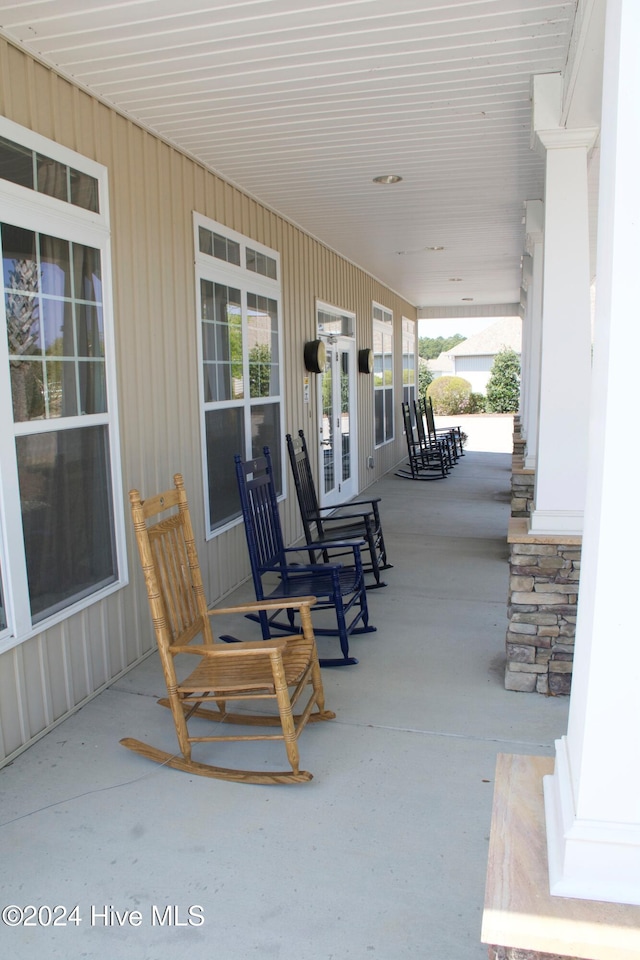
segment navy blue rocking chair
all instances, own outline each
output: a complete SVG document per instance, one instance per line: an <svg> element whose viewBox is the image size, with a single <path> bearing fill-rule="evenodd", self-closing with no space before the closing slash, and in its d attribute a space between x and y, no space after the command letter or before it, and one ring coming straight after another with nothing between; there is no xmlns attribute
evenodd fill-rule
<svg viewBox="0 0 640 960"><path fill-rule="evenodd" d="M330 557L332 548L343 554L348 546L353 554L350 566L332 562L319 563L297 562L294 556L309 553L309 544L288 548L284 546L269 448L264 447L264 456L244 463L239 455L235 455L235 465L256 600L314 596L318 599L314 610L335 609L337 628L319 628L314 622L314 633L318 636L335 636L339 638L342 658L320 659L321 667L357 664L357 659L349 655L349 639L351 635L372 632L377 628L370 625L359 541L334 541L314 542L313 549L326 547ZM270 639L272 630L281 630L291 634L295 612L290 608L286 610L286 621L282 620L283 610L276 610L270 617L263 611L257 614L248 614L249 618L260 623L264 640ZM275 574L279 578L276 587L263 584L263 578Z"/></svg>

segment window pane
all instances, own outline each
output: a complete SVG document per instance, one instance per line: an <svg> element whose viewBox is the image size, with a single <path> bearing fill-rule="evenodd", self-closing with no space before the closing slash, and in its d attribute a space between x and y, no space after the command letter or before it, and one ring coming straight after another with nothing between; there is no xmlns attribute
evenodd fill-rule
<svg viewBox="0 0 640 960"><path fill-rule="evenodd" d="M50 158L38 154L36 158L37 176L37 183L36 188L38 192L48 195L67 202L69 197L68 180L68 167Z"/></svg>
<svg viewBox="0 0 640 960"><path fill-rule="evenodd" d="M269 447L273 464L274 480L278 496L282 493L281 470L280 410L280 403L273 403L269 404L251 405L251 454L252 458L263 456L264 445Z"/></svg>
<svg viewBox="0 0 640 960"><path fill-rule="evenodd" d="M0 137L0 178L28 188L33 189L33 158L32 151L22 147L12 142Z"/></svg>
<svg viewBox="0 0 640 960"><path fill-rule="evenodd" d="M242 406L209 411L205 412L205 420L208 478L210 524L212 529L240 516L241 512L235 471L234 456L237 452L244 460L245 452L243 412Z"/></svg>
<svg viewBox="0 0 640 960"><path fill-rule="evenodd" d="M394 433L393 426L393 389L387 389L384 391L385 397L385 440L389 440L393 438Z"/></svg>
<svg viewBox="0 0 640 960"><path fill-rule="evenodd" d="M98 305L77 303L76 311L77 354L81 357L104 357L104 324L102 307Z"/></svg>
<svg viewBox="0 0 640 960"><path fill-rule="evenodd" d="M93 302L102 302L101 254L99 250L87 246L73 243L74 295L77 300Z"/></svg>
<svg viewBox="0 0 640 960"><path fill-rule="evenodd" d="M70 168L70 200L72 204L94 212L99 212L99 197L98 180L72 168Z"/></svg>
<svg viewBox="0 0 640 960"><path fill-rule="evenodd" d="M107 412L106 381L105 363L101 361L86 361L77 363L78 384L80 403L79 413L83 415L98 414Z"/></svg>
<svg viewBox="0 0 640 960"><path fill-rule="evenodd" d="M3 254L3 272L4 284L6 288L22 292L28 291L34 293L38 290L38 274L36 256L36 236L34 232L3 223L1 227L1 234Z"/></svg>
<svg viewBox="0 0 640 960"><path fill-rule="evenodd" d="M383 444L385 439L384 426L384 390L375 391L374 400L375 422L375 444L378 445Z"/></svg>
<svg viewBox="0 0 640 960"><path fill-rule="evenodd" d="M247 297L250 392L251 398L274 396L279 394L278 335L278 325L277 300L249 293Z"/></svg>
<svg viewBox="0 0 640 960"><path fill-rule="evenodd" d="M117 579L108 444L108 427L100 426L18 437L16 443L27 569L33 620L37 622L107 585Z"/></svg>
<svg viewBox="0 0 640 960"><path fill-rule="evenodd" d="M242 314L240 290L201 279L202 341L204 368L205 402L210 402L243 398L244 394L242 343Z"/></svg>
<svg viewBox="0 0 640 960"><path fill-rule="evenodd" d="M68 241L61 239L40 234L41 286L42 292L47 295L62 297L69 297L71 289L71 272L70 245Z"/></svg>

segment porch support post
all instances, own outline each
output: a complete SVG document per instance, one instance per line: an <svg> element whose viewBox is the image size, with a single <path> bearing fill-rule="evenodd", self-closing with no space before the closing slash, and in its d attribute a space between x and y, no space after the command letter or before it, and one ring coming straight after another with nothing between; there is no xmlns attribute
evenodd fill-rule
<svg viewBox="0 0 640 960"><path fill-rule="evenodd" d="M562 79L559 73L534 77L534 123L535 145L544 150L546 159L545 179L542 320L539 420L534 506L530 527L534 534L575 535L582 532L586 485L588 418L591 367L589 238L587 160L597 134L595 129L566 129L560 126Z"/></svg>
<svg viewBox="0 0 640 960"><path fill-rule="evenodd" d="M525 385L525 400L523 414L523 431L526 441L524 469L535 470L537 455L542 332L543 235L544 215L543 203L539 200L526 201L525 227L526 231L526 244L525 249L529 266L526 279L527 299L525 319L527 349L526 354L526 366L522 378Z"/></svg>
<svg viewBox="0 0 640 960"><path fill-rule="evenodd" d="M624 451L629 449L630 416L637 407L638 389L629 361L640 353L640 326L637 322L637 281L640 250L640 123L636 98L640 87L640 6L636 0L608 0L605 39L595 340L588 476L573 681L567 736L558 742L554 775L544 778L551 893L557 896L640 905L640 714L638 710L638 688L640 677L640 646L637 635L637 560L640 519L629 503L629 474L624 465Z"/></svg>

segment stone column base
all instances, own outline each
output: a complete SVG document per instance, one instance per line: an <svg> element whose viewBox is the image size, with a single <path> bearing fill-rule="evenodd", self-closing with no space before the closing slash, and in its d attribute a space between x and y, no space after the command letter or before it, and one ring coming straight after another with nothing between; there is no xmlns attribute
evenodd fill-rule
<svg viewBox="0 0 640 960"><path fill-rule="evenodd" d="M508 540L510 547L510 572L508 606L509 625L506 638L506 660L505 687L510 690L555 695L570 693L574 648L582 538L578 536L555 536L529 533L527 520L513 517L509 523Z"/></svg>
<svg viewBox="0 0 640 960"><path fill-rule="evenodd" d="M579 960L579 958L573 958L566 955L553 954L545 953L517 948L496 946L489 946L488 951L489 960Z"/></svg>

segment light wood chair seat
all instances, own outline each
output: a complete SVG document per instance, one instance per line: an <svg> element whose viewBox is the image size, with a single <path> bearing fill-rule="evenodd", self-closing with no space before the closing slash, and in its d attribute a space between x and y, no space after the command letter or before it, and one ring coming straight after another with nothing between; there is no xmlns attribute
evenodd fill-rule
<svg viewBox="0 0 640 960"><path fill-rule="evenodd" d="M156 762L195 774L232 781L265 784L304 782L313 776L300 768L297 739L308 722L333 719L336 715L325 709L323 688L310 612L317 599L313 596L252 603L230 608L207 609L192 525L182 476L174 475L175 488L143 501L136 489L129 492L132 515L154 629L168 695L158 702L171 710L180 752L171 753L133 738L124 738L120 744ZM227 768L193 760L191 745L242 740L283 740L291 770L276 771ZM215 642L210 623L215 616L233 614L266 615L282 608L299 612L300 628L290 635L265 641ZM197 734L188 726L192 717L218 722L219 730L211 735ZM178 680L175 660L197 657L199 662L185 678ZM228 705L243 701L258 702L258 712L229 712ZM231 728L244 726L279 727L279 731L240 733ZM266 708L269 701L274 705L270 714Z"/></svg>

